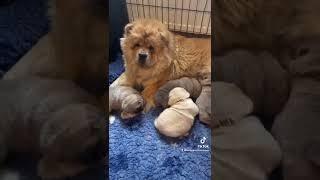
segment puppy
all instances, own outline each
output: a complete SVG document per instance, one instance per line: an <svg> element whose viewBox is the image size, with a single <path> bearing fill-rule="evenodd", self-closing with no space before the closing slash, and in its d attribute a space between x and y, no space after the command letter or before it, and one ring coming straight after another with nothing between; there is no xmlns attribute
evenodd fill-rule
<svg viewBox="0 0 320 180"><path fill-rule="evenodd" d="M0 160L5 160L6 153L29 153L33 155L42 155L38 167L38 173L41 178L60 178L73 176L87 169L91 164L102 163L105 145L105 116L102 110L98 108L98 103L96 99L70 81L60 80L45 80L37 78L27 78L29 79L9 80L4 80L0 81L0 97L1 101L0 116Z"/></svg>
<svg viewBox="0 0 320 180"><path fill-rule="evenodd" d="M200 82L194 78L183 77L183 78L178 79L169 81L165 84L159 88L155 96L156 105L160 105L164 108L168 108L169 94L171 91L172 90L177 87L180 87L184 89L189 93L190 93L190 98L194 99L194 100L198 98L201 93L202 88Z"/></svg>
<svg viewBox="0 0 320 180"><path fill-rule="evenodd" d="M190 93L185 90L185 89L180 87L176 87L169 92L168 103L169 107L164 110L156 119L154 122L155 127L157 128L160 133L169 137L180 137L187 136L194 123L195 116L199 113L199 109L195 103L194 103L190 97Z"/></svg>
<svg viewBox="0 0 320 180"><path fill-rule="evenodd" d="M125 26L123 38L121 40L121 46L123 53L123 57L125 65L125 71L114 83L114 85L121 85L135 87L142 87L142 92L141 93L146 102L145 111L146 111L155 106L154 100L154 96L157 91L165 82L185 76L192 77L200 77L207 73L211 73L211 42L210 38L206 38L202 39L198 38L188 38L181 36L175 35L168 30L166 26L157 20L147 19L140 19Z"/></svg>
<svg viewBox="0 0 320 180"><path fill-rule="evenodd" d="M130 87L124 86L118 86L114 87L109 87L109 113L113 110L121 110L121 115L122 119L126 119L131 118L137 115L137 113L141 112L144 106L144 101L139 92L134 89Z"/></svg>

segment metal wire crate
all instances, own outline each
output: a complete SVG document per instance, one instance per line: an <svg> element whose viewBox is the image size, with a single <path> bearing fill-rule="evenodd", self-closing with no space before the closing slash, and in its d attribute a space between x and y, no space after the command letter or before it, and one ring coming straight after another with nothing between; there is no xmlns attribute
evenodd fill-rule
<svg viewBox="0 0 320 180"><path fill-rule="evenodd" d="M152 18L160 20L167 25L169 29L173 31L189 33L198 34L211 35L211 0L126 0L127 9L130 22L140 18Z"/></svg>

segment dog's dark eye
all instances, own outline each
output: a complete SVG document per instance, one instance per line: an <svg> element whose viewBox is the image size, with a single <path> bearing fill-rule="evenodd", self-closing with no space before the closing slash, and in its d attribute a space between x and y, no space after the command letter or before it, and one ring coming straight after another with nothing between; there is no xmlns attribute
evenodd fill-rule
<svg viewBox="0 0 320 180"><path fill-rule="evenodd" d="M134 45L134 48L136 48L140 47L140 44L138 43Z"/></svg>
<svg viewBox="0 0 320 180"><path fill-rule="evenodd" d="M154 47L153 46L149 46L149 49L152 53L154 51Z"/></svg>

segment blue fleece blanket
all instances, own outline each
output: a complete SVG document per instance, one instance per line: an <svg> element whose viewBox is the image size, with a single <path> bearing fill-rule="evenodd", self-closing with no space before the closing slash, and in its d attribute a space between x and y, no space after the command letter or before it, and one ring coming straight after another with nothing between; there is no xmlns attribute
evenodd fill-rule
<svg viewBox="0 0 320 180"><path fill-rule="evenodd" d="M118 114L115 114L113 123L109 125L109 178L112 180L139 180L143 179L162 180L173 180L192 179L207 180L211 179L211 132L209 128L200 122L197 118L191 132L188 137L180 140L173 139L169 139L159 134L155 128L153 123L156 117L161 113L162 109L156 109L146 114L142 114L128 122L122 121ZM109 65L109 85L124 71L122 59L119 54L115 62Z"/></svg>
<svg viewBox="0 0 320 180"><path fill-rule="evenodd" d="M5 72L9 70L17 61L20 58L38 41L38 39L48 31L48 19L46 15L47 7L46 0L14 0L13 3L6 6L0 6L0 77Z"/></svg>

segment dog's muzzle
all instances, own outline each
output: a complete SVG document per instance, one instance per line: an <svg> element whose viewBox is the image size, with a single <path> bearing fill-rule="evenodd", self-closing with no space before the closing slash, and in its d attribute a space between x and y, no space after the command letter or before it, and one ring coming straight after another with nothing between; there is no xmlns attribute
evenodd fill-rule
<svg viewBox="0 0 320 180"><path fill-rule="evenodd" d="M138 56L139 56L138 59L139 63L143 65L144 64L145 64L148 57L148 53L139 53Z"/></svg>

